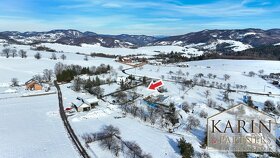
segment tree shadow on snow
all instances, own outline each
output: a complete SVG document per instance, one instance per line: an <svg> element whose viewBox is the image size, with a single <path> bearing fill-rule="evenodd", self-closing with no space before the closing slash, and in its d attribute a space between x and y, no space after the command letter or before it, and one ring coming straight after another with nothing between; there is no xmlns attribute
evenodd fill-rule
<svg viewBox="0 0 280 158"><path fill-rule="evenodd" d="M204 141L205 135L205 131L204 131L201 129L195 129L191 130L191 133L197 137L197 139L199 139L202 143Z"/></svg>
<svg viewBox="0 0 280 158"><path fill-rule="evenodd" d="M177 141L167 136L166 136L169 143L175 152L176 153L180 154L180 150L179 150Z"/></svg>

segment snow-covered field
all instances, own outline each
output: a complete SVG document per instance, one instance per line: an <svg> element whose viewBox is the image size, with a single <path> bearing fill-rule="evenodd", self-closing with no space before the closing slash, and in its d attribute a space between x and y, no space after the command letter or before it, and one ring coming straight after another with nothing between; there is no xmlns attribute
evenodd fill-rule
<svg viewBox="0 0 280 158"><path fill-rule="evenodd" d="M160 78L165 74L165 79L169 79L172 75L176 77L176 72L180 71L180 70L184 73L188 72L190 76L186 76L189 80L193 78L195 74L201 73L204 74L204 79L211 81L218 81L223 83L238 84L247 85L248 90L260 92L264 92L264 86L266 86L265 91L268 92L279 92L279 88L277 88L268 83L264 80L256 75L255 77L251 77L244 75L244 72L249 73L247 72L253 71L257 74L259 70L263 69L265 74L276 73L280 71L280 61L273 61L251 60L203 60L199 61L188 62L185 64L189 64L189 68L180 68L175 66L169 65L165 67L149 65L145 65L143 69L131 69L127 71L129 73L146 76L149 76L155 78ZM207 74L212 73L213 75L217 75L217 79L208 79ZM225 82L223 75L226 74L230 74L230 79ZM171 70L174 74L170 75L169 73Z"/></svg>
<svg viewBox="0 0 280 158"><path fill-rule="evenodd" d="M131 69L126 71L130 74L135 74L154 78L163 79L171 79L171 76L178 76L175 74L179 71L190 74L187 76L182 76L188 79L192 79L196 74L201 73L205 76L201 78L211 83L216 82L225 84L229 83L233 86L237 84L247 86L246 90L249 91L261 93L266 93L270 92L273 94L280 94L280 87L275 86L263 79L258 76L250 77L248 75L244 75L244 72L248 73L249 71L253 71L257 73L260 69L263 69L265 74L280 72L280 62L276 61L266 61L244 60L204 60L202 61L198 61L188 62L189 66L188 68L181 68L173 66L160 67L151 65L145 65L143 69ZM181 85L170 82L164 82L165 86L168 90L168 96L174 97L173 100L179 103L187 99L190 102L205 103L207 99L205 97L203 93L208 89L211 91L211 96L217 103L221 104L227 108L227 104L220 99L222 90L215 89L211 89L203 87L195 87L187 92L187 93L180 90ZM252 95L253 99L258 106L263 107L263 102L268 99L276 101L275 103L279 101L279 97L271 97L256 95ZM234 99L234 103L238 103L242 102L242 97L247 94L241 93L230 93L230 98ZM212 74L217 76L216 79L206 77L208 73L212 73ZM230 74L230 79L226 81L224 79L224 74ZM168 73L172 70L173 74ZM183 95L185 99L181 99Z"/></svg>
<svg viewBox="0 0 280 158"><path fill-rule="evenodd" d="M97 45L82 44L82 46L81 47L77 46L72 46L59 44L49 43L44 43L45 46L53 49L58 51L71 52L77 52L89 54L92 53L100 53L116 55L131 55L142 54L151 55L158 54L158 53L154 51L167 52L169 52L168 53L172 51L177 52L183 52L181 51L185 48L184 47L176 46L157 46L141 47L137 49L119 48L108 48Z"/></svg>
<svg viewBox="0 0 280 158"><path fill-rule="evenodd" d="M20 157L25 158L44 158L59 157L68 158L79 157L78 153L77 153L68 137L58 112L58 103L57 94L52 95L32 97L24 97L5 99L0 100L1 113L0 118L0 149L1 157L6 158L16 158Z"/></svg>

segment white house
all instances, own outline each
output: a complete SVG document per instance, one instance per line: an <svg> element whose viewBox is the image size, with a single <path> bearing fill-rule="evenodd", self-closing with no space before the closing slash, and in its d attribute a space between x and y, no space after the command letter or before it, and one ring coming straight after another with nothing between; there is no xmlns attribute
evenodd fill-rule
<svg viewBox="0 0 280 158"><path fill-rule="evenodd" d="M94 108L98 105L98 101L99 101L96 97L84 99L79 97L73 102L72 101L72 106L79 112L89 111Z"/></svg>
<svg viewBox="0 0 280 158"><path fill-rule="evenodd" d="M116 80L117 82L117 84L121 84L121 82L125 83L129 83L129 79L126 77L122 76L118 76Z"/></svg>

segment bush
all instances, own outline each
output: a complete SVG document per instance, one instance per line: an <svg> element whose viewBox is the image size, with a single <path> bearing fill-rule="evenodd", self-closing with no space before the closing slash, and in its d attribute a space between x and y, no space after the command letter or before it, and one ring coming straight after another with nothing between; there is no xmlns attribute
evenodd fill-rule
<svg viewBox="0 0 280 158"><path fill-rule="evenodd" d="M208 117L208 113L202 110L199 114L200 117L203 118L207 118Z"/></svg>
<svg viewBox="0 0 280 158"><path fill-rule="evenodd" d="M191 111L192 109L191 105L187 102L183 102L182 105L182 109L187 113Z"/></svg>
<svg viewBox="0 0 280 158"><path fill-rule="evenodd" d="M178 146L180 150L180 152L182 156L182 158L191 158L194 154L194 150L191 144L186 142L187 141L183 138L181 138L178 142Z"/></svg>
<svg viewBox="0 0 280 158"><path fill-rule="evenodd" d="M273 101L269 100L268 100L264 102L264 109L262 109L266 112L271 112L275 111L276 107L275 109L275 105Z"/></svg>
<svg viewBox="0 0 280 158"><path fill-rule="evenodd" d="M249 77L253 77L257 74L255 72L251 71L248 73Z"/></svg>
<svg viewBox="0 0 280 158"><path fill-rule="evenodd" d="M210 153L205 152L194 154L197 156L195 157L202 158L211 158L209 154Z"/></svg>
<svg viewBox="0 0 280 158"><path fill-rule="evenodd" d="M207 106L211 108L215 108L217 105L217 103L212 99L208 99L207 102Z"/></svg>
<svg viewBox="0 0 280 158"><path fill-rule="evenodd" d="M42 56L41 55L38 51L34 56L35 58L39 60L39 58L40 60Z"/></svg>

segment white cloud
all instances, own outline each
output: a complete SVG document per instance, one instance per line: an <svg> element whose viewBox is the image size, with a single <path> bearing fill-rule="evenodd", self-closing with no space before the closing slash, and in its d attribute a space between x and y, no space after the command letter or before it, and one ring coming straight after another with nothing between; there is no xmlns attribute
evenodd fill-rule
<svg viewBox="0 0 280 158"><path fill-rule="evenodd" d="M102 4L103 7L108 8L119 8L123 7L119 4L115 3L106 3Z"/></svg>
<svg viewBox="0 0 280 158"><path fill-rule="evenodd" d="M249 8L243 5L243 4L231 2L215 2L217 3L206 4L196 5L192 5L174 6L170 8L175 12L179 12L183 15L181 16L188 15L195 15L205 17L237 17L244 16L259 15L267 12L268 10L261 8Z"/></svg>

